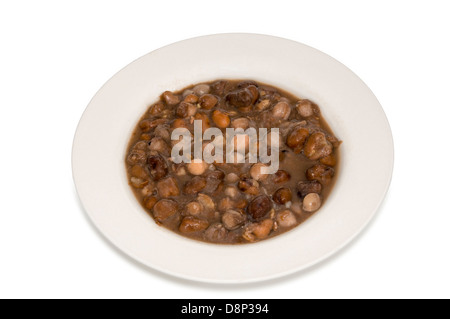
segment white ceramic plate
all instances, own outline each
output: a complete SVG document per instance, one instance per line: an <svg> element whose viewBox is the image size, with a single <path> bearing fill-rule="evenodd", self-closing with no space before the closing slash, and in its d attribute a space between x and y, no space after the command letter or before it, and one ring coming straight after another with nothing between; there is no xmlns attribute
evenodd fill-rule
<svg viewBox="0 0 450 319"><path fill-rule="evenodd" d="M393 143L390 127L381 106L369 88L350 70L329 56L308 46L288 40L264 35L246 34L220 34L191 39L173 44L155 51L133 62L108 81L95 96L82 117L76 133L73 150L73 174L79 196L87 213L103 235L125 253L145 265L172 275L198 281L221 283L237 283L261 281L286 275L307 268L332 255L351 241L371 220L384 198L390 183L393 167ZM311 99L317 103L334 132L343 142L341 150L341 165L336 186L321 210L303 224L289 232L259 243L236 246L214 245L187 239L156 225L136 200L127 182L124 160L127 144L137 122L150 104L155 102L164 90L178 90L192 84L221 78L253 79L280 87L298 96Z"/></svg>

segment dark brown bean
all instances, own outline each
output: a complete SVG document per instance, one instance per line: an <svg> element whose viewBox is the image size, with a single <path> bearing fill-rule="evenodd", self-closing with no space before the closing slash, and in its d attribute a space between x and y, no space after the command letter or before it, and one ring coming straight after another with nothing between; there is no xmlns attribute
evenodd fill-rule
<svg viewBox="0 0 450 319"><path fill-rule="evenodd" d="M200 106L204 109L209 110L216 106L217 102L218 104L218 99L213 95L209 94L205 94L200 97L199 102Z"/></svg>
<svg viewBox="0 0 450 319"><path fill-rule="evenodd" d="M150 174L155 181L158 181L163 178L168 174L168 167L164 159L159 155L153 155L155 156L150 156L147 161Z"/></svg>
<svg viewBox="0 0 450 319"><path fill-rule="evenodd" d="M256 101L257 97L257 95L255 99L256 92L253 91L253 89L245 88L229 93L226 97L226 100L233 106L240 108L245 108L250 106Z"/></svg>
<svg viewBox="0 0 450 319"><path fill-rule="evenodd" d="M166 179L161 180L157 183L157 187L158 193L161 197L166 198L179 196L180 192L176 181L175 178L171 177L164 178Z"/></svg>
<svg viewBox="0 0 450 319"><path fill-rule="evenodd" d="M288 188L281 188L274 193L273 198L274 202L275 202L278 204L284 205L292 200L292 193L290 189Z"/></svg>
<svg viewBox="0 0 450 319"><path fill-rule="evenodd" d="M309 131L305 128L296 128L288 135L286 143L289 147L293 149L296 154L297 152L297 154L301 152L304 146L304 144L309 135Z"/></svg>
<svg viewBox="0 0 450 319"><path fill-rule="evenodd" d="M304 149L304 153L309 159L313 160L317 160L321 158L325 157L331 154L333 150L333 146L326 138L324 133L319 132L311 135L308 139L305 145Z"/></svg>
<svg viewBox="0 0 450 319"><path fill-rule="evenodd" d="M299 198L302 199L311 193L316 193L320 194L322 191L322 185L316 180L312 181L303 181L299 182L297 186L298 194Z"/></svg>
<svg viewBox="0 0 450 319"><path fill-rule="evenodd" d="M286 171L282 170L278 170L274 175L274 182L278 184L287 182L288 181L291 179L291 175Z"/></svg>
<svg viewBox="0 0 450 319"><path fill-rule="evenodd" d="M311 181L315 180L319 182L324 186L327 186L330 182L332 178L334 175L334 169L321 164L319 164L312 167L307 170L306 175L307 179Z"/></svg>
<svg viewBox="0 0 450 319"><path fill-rule="evenodd" d="M203 219L197 218L196 217L188 216L183 219L181 224L178 230L182 233L192 233L202 231L208 228L209 224L209 222Z"/></svg>
<svg viewBox="0 0 450 319"><path fill-rule="evenodd" d="M269 211L273 208L272 203L269 197L265 195L262 195L257 197L250 203L248 207L247 212L254 220L258 220L262 218L269 213Z"/></svg>
<svg viewBox="0 0 450 319"><path fill-rule="evenodd" d="M197 194L204 189L207 184L207 182L205 178L198 176L196 176L190 180L185 184L184 189L184 193L188 195L195 195Z"/></svg>
<svg viewBox="0 0 450 319"><path fill-rule="evenodd" d="M156 203L153 208L153 215L156 221L160 223L164 222L166 220L177 213L178 208L178 204L175 201L171 200L163 199Z"/></svg>

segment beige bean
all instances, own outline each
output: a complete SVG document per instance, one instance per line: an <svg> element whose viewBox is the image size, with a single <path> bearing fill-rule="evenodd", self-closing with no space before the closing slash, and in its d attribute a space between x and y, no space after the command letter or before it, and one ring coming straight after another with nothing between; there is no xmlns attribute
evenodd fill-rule
<svg viewBox="0 0 450 319"><path fill-rule="evenodd" d="M201 175L205 173L209 166L205 161L201 161L200 163L192 162L187 165L187 168L190 174L191 173L193 175Z"/></svg>
<svg viewBox="0 0 450 319"><path fill-rule="evenodd" d="M321 204L321 199L319 194L315 193L311 193L307 195L306 196L303 201L303 210L307 212L314 212L318 210L320 208Z"/></svg>

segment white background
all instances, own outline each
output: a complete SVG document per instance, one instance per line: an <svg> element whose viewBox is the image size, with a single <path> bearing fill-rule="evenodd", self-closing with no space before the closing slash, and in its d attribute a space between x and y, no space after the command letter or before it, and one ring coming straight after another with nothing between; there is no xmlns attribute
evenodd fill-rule
<svg viewBox="0 0 450 319"><path fill-rule="evenodd" d="M1 154L0 179L0 298L32 297L37 298L376 298L450 297L450 211L448 207L449 174L450 56L450 7L447 1L252 1L0 1L0 129ZM77 123L92 96L112 75L133 60L164 45L195 36L225 32L255 32L284 37L302 42L325 52L342 62L362 78L374 92L385 109L393 130L396 153L395 171L390 191L376 218L358 239L336 256L309 270L279 280L243 286L225 286L194 283L170 277L138 265L115 249L101 237L88 220L77 199L71 175L71 146Z"/></svg>

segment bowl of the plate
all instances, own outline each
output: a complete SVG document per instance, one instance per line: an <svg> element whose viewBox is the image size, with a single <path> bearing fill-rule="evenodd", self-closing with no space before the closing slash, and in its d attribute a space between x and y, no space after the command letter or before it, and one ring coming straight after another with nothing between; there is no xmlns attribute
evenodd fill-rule
<svg viewBox="0 0 450 319"><path fill-rule="evenodd" d="M337 252L359 234L376 213L389 187L393 168L393 146L391 130L381 106L372 92L353 72L331 57L317 50L297 42L270 36L250 34L221 34L190 39L161 48L135 61L120 71L101 88L87 108L78 127L73 146L73 173L78 194L86 212L100 232L122 251L143 264L171 275L198 281L221 283L242 283L271 279L302 270L321 261ZM339 174L334 188L323 207L307 221L289 232L259 243L244 245L217 245L187 239L155 224L138 202L128 184L124 160L129 139L138 120L150 105L158 100L161 93L167 90L177 91L192 84L215 80L216 79L252 79L281 88L299 97L311 99L319 105L324 117L337 137L341 140Z"/></svg>

